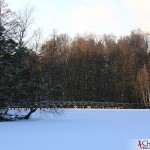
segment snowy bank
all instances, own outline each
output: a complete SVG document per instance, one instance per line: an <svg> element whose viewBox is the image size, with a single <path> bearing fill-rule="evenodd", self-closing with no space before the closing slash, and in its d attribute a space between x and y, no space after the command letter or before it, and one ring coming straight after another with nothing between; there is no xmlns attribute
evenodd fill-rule
<svg viewBox="0 0 150 150"><path fill-rule="evenodd" d="M146 110L65 110L61 110L63 114L59 115L53 115L42 113L37 112L33 114L30 120L11 122L0 122L0 150L127 150L129 146L130 140L135 139L150 138L150 129L149 131L150 121L149 117L150 115L150 111Z"/></svg>

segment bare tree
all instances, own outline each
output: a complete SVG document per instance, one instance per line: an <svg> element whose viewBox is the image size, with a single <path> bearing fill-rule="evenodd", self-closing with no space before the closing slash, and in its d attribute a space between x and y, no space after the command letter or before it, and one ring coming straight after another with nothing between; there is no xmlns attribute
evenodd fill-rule
<svg viewBox="0 0 150 150"><path fill-rule="evenodd" d="M18 44L18 46L19 48L27 46L31 40L32 38L33 40L34 35L34 31L30 31L30 29L30 28L34 21L33 14L33 8L28 6L21 11L16 12L14 15L14 20L16 20L16 28L14 29L15 31L15 37L14 37ZM30 34L29 31L31 32Z"/></svg>
<svg viewBox="0 0 150 150"><path fill-rule="evenodd" d="M137 87L141 98L143 103L147 106L150 106L150 78L148 70L146 65L144 64L143 68L142 68L138 71L137 80L137 86L139 87Z"/></svg>
<svg viewBox="0 0 150 150"><path fill-rule="evenodd" d="M32 44L31 49L35 51L37 53L39 53L40 49L42 45L42 38L43 32L41 28L39 28L35 30L33 36Z"/></svg>
<svg viewBox="0 0 150 150"><path fill-rule="evenodd" d="M6 36L4 37L8 39L10 38L15 34L13 29L16 27L16 23L14 19L13 20L14 13L12 12L11 11L8 7L7 2L6 4L5 0L0 0L0 27L2 32L3 30L3 36Z"/></svg>

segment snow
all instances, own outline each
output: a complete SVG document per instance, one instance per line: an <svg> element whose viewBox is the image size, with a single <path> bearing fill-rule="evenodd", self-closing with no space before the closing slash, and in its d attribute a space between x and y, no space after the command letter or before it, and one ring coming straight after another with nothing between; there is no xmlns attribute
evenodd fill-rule
<svg viewBox="0 0 150 150"><path fill-rule="evenodd" d="M136 139L146 139L150 138L150 110L80 110L63 110L60 115L52 115L36 112L30 120L23 121L7 122L0 122L0 150L130 150L130 144L131 140Z"/></svg>

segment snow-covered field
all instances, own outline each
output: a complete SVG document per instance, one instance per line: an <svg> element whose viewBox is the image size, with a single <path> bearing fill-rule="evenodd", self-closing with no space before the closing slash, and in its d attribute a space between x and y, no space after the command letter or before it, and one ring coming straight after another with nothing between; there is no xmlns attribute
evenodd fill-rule
<svg viewBox="0 0 150 150"><path fill-rule="evenodd" d="M38 112L33 115L31 119L26 121L8 122L0 122L0 150L130 150L131 140L136 139L150 139L150 110L63 110L62 115L46 117L43 113L41 114Z"/></svg>

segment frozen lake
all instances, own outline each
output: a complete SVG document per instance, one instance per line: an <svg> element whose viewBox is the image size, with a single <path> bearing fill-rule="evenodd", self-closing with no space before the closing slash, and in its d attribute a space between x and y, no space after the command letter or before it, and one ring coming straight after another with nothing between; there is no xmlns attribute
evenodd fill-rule
<svg viewBox="0 0 150 150"><path fill-rule="evenodd" d="M31 119L26 121L6 122L0 122L0 150L129 150L131 140L136 139L150 139L150 110L64 110L61 115L57 116L53 116L47 117L42 113L37 112L33 115Z"/></svg>

